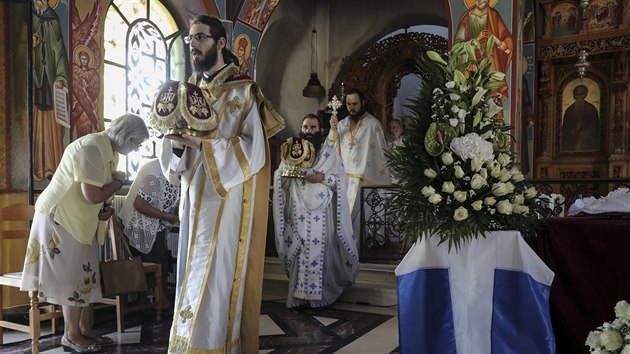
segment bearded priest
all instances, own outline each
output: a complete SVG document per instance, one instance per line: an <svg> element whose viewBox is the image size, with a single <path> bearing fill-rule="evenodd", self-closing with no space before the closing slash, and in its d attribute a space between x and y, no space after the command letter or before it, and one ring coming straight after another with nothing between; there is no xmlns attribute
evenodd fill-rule
<svg viewBox="0 0 630 354"><path fill-rule="evenodd" d="M289 290L286 304L288 308L304 306L311 307L323 307L334 303L345 289L353 284L359 269L359 264L355 238L353 232L347 198L347 178L339 156L329 145L324 145L318 117L312 114L304 116L299 140L290 137L281 150L284 152L280 166L274 175L273 211L277 250L289 279ZM312 168L306 168L303 173L295 173L295 164L300 163L303 169L312 158ZM315 156L310 156L312 144Z"/></svg>

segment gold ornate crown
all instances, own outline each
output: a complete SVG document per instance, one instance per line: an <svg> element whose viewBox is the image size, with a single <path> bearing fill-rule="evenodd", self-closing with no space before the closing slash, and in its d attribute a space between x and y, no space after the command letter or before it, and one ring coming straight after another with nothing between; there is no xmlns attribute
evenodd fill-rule
<svg viewBox="0 0 630 354"><path fill-rule="evenodd" d="M212 103L216 100L209 91L203 89L193 84L182 81L169 81L160 86L155 95L149 119L149 124L155 129L164 134L186 134L199 137L206 137L218 126L217 114L212 107Z"/></svg>
<svg viewBox="0 0 630 354"><path fill-rule="evenodd" d="M316 156L315 148L311 142L306 139L298 137L288 138L281 146L281 160L290 167L281 174L284 177L305 178L307 173L306 170L312 166Z"/></svg>

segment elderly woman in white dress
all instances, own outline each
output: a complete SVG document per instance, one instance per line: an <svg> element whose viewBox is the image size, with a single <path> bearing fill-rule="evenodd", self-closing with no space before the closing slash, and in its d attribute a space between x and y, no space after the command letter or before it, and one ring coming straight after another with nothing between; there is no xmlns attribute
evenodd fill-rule
<svg viewBox="0 0 630 354"><path fill-rule="evenodd" d="M99 351L99 346L113 344L110 338L97 336L92 330L93 318L92 304L101 300L98 245L103 243L107 219L111 216L113 209L105 202L123 186L127 174L115 170L118 162L118 154L125 155L139 148L149 135L143 119L136 115L128 113L114 120L107 130L81 137L67 146L58 167L49 184L37 200L25 260L21 291L38 291L41 300L61 305L64 316L64 335L61 341L64 350L85 353Z"/></svg>
<svg viewBox="0 0 630 354"><path fill-rule="evenodd" d="M165 293L166 280L171 264L171 255L166 244L166 236L174 224L178 223L179 219L177 212L177 203L179 199L179 185L171 184L163 174L158 159L153 159L144 164L140 169L132 185L120 211L119 216L122 221L123 231L128 239L134 256L140 256L143 261L157 263L161 265L163 280L163 289L155 289L162 292L163 308L167 308L169 304Z"/></svg>

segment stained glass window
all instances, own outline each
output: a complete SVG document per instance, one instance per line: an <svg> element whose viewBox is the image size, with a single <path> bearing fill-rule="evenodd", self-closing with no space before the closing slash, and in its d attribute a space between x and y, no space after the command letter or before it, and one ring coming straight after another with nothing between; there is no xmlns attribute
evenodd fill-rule
<svg viewBox="0 0 630 354"><path fill-rule="evenodd" d="M135 113L146 119L149 113L154 93L161 83L170 80L185 80L187 57L180 32L182 30L166 7L159 0L115 0L110 3L106 16L104 35L105 58L104 65L104 120L106 129L112 120L127 112ZM120 158L118 170L126 171L130 180L134 178L143 162L156 157L159 140L156 132L151 131L151 138L138 150Z"/></svg>

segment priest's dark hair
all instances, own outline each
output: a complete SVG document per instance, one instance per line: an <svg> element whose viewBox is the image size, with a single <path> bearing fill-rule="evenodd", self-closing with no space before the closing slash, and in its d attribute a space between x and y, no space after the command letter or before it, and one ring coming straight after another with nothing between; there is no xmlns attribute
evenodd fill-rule
<svg viewBox="0 0 630 354"><path fill-rule="evenodd" d="M306 119L309 118L316 119L318 122L318 126L322 131L322 125L320 120L318 116L312 113L308 113L303 117L302 122Z"/></svg>
<svg viewBox="0 0 630 354"><path fill-rule="evenodd" d="M365 103L365 98L364 94L361 90L357 88L354 88L347 92L346 97L349 95L354 94L358 95L362 105L366 104Z"/></svg>
<svg viewBox="0 0 630 354"><path fill-rule="evenodd" d="M190 25L197 24L202 24L207 25L210 29L210 33L215 41L222 37L226 39L226 46L222 50L222 56L225 63L227 64L231 62L238 65L238 58L227 48L228 40L227 35L222 23L218 18L205 15L198 15L190 20Z"/></svg>

